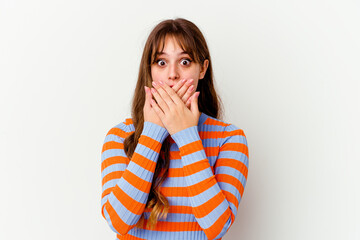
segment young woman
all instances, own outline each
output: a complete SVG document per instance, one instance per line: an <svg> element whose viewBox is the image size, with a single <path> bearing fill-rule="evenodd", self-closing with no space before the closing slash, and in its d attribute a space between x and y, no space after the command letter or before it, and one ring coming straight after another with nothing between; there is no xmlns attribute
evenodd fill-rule
<svg viewBox="0 0 360 240"><path fill-rule="evenodd" d="M249 162L246 136L242 130L233 125L220 120L221 108L219 98L214 88L211 60L207 44L200 30L190 21L180 18L173 20L166 20L159 23L151 32L145 45L140 65L138 79L132 103L132 118L128 118L110 129L105 137L101 159L102 191L101 208L102 214L111 228L117 235L117 239L221 239L234 222L247 180Z"/></svg>

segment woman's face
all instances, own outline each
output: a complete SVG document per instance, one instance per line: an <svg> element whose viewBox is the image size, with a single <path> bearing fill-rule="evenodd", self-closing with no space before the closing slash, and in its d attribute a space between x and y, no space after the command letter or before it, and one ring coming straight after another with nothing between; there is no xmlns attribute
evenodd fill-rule
<svg viewBox="0 0 360 240"><path fill-rule="evenodd" d="M165 43L163 51L155 58L155 62L151 66L151 76L153 81L157 82L160 80L172 87L174 85L180 80L185 79L193 79L194 90L192 91L194 92L196 91L199 79L202 79L205 75L208 65L209 60L205 60L202 67L199 63L195 63L190 57L177 43L175 39L171 36L167 35L165 39Z"/></svg>

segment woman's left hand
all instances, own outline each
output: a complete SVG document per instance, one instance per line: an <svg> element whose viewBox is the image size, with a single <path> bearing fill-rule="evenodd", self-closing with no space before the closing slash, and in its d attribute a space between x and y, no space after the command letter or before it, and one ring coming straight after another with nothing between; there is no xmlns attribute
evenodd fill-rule
<svg viewBox="0 0 360 240"><path fill-rule="evenodd" d="M169 133L171 135L176 133L180 131L193 126L197 126L200 115L198 107L198 97L201 92L196 92L189 98L190 104L190 109L186 107L184 103L172 88L166 84L160 81L157 83L153 81L152 83L155 88L151 88L152 95L155 97L156 101L152 100L151 105L160 118L163 124Z"/></svg>

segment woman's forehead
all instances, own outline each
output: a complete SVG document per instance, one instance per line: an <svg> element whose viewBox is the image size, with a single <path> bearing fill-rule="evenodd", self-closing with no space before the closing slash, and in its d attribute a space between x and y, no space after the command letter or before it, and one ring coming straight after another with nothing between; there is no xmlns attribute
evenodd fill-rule
<svg viewBox="0 0 360 240"><path fill-rule="evenodd" d="M156 46L157 52L162 52L167 44L171 41L174 45L179 47L184 51L186 51L186 45L184 41L183 37L176 36L172 34L168 34L164 36L163 36L158 43L158 44L157 48Z"/></svg>

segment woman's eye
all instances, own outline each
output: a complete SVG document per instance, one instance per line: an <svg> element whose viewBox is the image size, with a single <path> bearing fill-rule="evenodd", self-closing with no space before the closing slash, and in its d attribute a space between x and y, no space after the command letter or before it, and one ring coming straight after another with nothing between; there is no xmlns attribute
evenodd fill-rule
<svg viewBox="0 0 360 240"><path fill-rule="evenodd" d="M159 66L164 66L165 65L165 61L161 59L160 59L156 61Z"/></svg>
<svg viewBox="0 0 360 240"><path fill-rule="evenodd" d="M181 61L183 65L190 65L191 61L190 59L184 59Z"/></svg>

